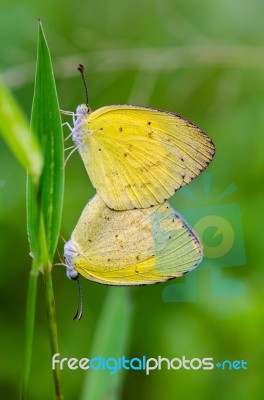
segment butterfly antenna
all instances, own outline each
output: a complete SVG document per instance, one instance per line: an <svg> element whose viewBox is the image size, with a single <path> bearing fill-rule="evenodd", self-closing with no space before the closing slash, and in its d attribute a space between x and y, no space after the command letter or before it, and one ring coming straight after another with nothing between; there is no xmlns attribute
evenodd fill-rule
<svg viewBox="0 0 264 400"><path fill-rule="evenodd" d="M81 74L83 81L85 90L86 98L86 104L89 109L88 100L88 87L85 74L85 66L84 68L83 64L79 64L77 68L77 69Z"/></svg>
<svg viewBox="0 0 264 400"><path fill-rule="evenodd" d="M72 319L75 320L79 321L82 317L82 292L80 283L78 278L76 278L76 279L78 286L78 305L76 313Z"/></svg>

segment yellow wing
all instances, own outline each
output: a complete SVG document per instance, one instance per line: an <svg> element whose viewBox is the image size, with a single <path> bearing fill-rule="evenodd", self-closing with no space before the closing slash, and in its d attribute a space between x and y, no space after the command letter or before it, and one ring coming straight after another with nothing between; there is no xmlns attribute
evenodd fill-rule
<svg viewBox="0 0 264 400"><path fill-rule="evenodd" d="M74 138L92 183L101 197L111 209L122 210L137 208L145 208L162 203L183 185L187 184L203 170L207 167L214 155L214 146L211 140L205 133L190 122L175 114L154 109L127 105L115 105L101 108L95 111L82 116L81 121L74 128Z"/></svg>
<svg viewBox="0 0 264 400"><path fill-rule="evenodd" d="M76 271L86 278L100 283L114 285L135 285L156 283L180 276L196 267L202 258L202 249L199 241L195 234L178 214L167 203L146 209L139 209L124 211L116 211L108 208L99 195L95 195L85 208L72 234L70 241L65 244L65 260L69 269Z"/></svg>

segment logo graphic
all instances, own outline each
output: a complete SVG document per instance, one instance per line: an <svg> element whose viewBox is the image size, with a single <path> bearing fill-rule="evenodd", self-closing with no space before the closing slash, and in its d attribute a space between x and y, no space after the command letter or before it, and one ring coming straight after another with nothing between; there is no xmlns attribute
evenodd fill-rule
<svg viewBox="0 0 264 400"><path fill-rule="evenodd" d="M197 300L197 275L202 270L210 271L211 284L207 292L211 291L211 296L218 297L236 297L244 295L245 287L239 280L225 278L222 276L223 268L228 267L240 266L246 264L246 257L243 236L240 207L238 203L223 203L223 200L237 189L234 184L229 185L222 193L212 200L210 199L212 175L208 173L202 175L204 189L203 198L201 199L197 196L187 187L184 187L178 192L194 205L184 209L178 209L175 199L172 199L171 203L178 212L182 215L197 234L202 242L204 254L203 260L199 267L184 276L174 283L170 283L163 289L162 298L164 302L192 302Z"/></svg>
<svg viewBox="0 0 264 400"><path fill-rule="evenodd" d="M108 374L113 375L123 370L129 371L127 370L145 371L146 375L148 375L154 370L172 370L177 371L181 369L186 371L203 370L205 371L214 369L216 367L221 370L225 371L236 370L248 370L247 362L243 359L231 360L227 359L221 362L215 363L213 357L193 358L183 355L171 358L159 356L155 357L148 357L145 355L138 357L128 358L124 355L117 357L104 357L101 355L91 358L84 357L80 359L73 357L61 357L60 353L57 353L52 356L52 370L56 369L56 363L60 370L67 368L71 370L76 370L81 369L85 371L90 370L92 374L94 371L103 373L104 375Z"/></svg>
<svg viewBox="0 0 264 400"><path fill-rule="evenodd" d="M244 360L235 360L233 361L229 360L225 360L221 363L222 362L218 362L214 365L218 368L222 370L242 370L240 369L246 370L248 369L248 365L247 367L248 362Z"/></svg>

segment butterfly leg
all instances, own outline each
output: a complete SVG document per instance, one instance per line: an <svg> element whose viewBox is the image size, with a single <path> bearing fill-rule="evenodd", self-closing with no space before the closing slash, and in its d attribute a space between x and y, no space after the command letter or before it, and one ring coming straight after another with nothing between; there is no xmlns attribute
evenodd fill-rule
<svg viewBox="0 0 264 400"><path fill-rule="evenodd" d="M77 116L74 112L70 111L68 111L60 110L60 113L65 115L69 115L72 116L73 122L73 126L76 122Z"/></svg>
<svg viewBox="0 0 264 400"><path fill-rule="evenodd" d="M70 134L63 140L66 141L72 136L73 128L68 122L65 122L61 125L64 126L68 126L66 127L70 130Z"/></svg>

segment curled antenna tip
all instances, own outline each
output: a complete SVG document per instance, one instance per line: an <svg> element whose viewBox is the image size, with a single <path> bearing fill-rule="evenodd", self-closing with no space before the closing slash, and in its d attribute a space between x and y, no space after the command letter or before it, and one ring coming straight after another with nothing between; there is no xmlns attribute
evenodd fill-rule
<svg viewBox="0 0 264 400"><path fill-rule="evenodd" d="M71 319L78 321L82 318L82 312L79 312L77 309L77 311L73 318Z"/></svg>
<svg viewBox="0 0 264 400"><path fill-rule="evenodd" d="M79 64L77 68L78 71L82 73L86 72L85 71L85 68L83 64Z"/></svg>

